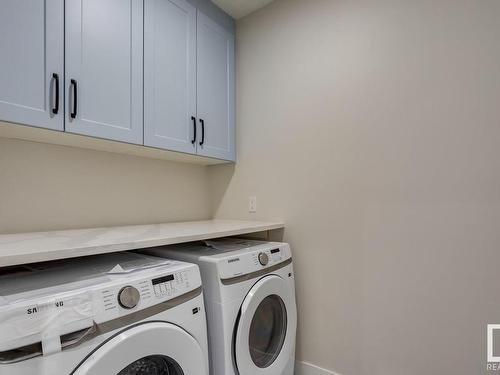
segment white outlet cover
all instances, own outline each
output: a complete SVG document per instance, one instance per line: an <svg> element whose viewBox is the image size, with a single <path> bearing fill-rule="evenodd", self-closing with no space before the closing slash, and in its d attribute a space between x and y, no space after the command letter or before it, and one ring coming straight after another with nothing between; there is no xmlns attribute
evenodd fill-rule
<svg viewBox="0 0 500 375"><path fill-rule="evenodd" d="M250 213L255 213L257 210L257 197L255 196L250 196L248 202L248 209Z"/></svg>

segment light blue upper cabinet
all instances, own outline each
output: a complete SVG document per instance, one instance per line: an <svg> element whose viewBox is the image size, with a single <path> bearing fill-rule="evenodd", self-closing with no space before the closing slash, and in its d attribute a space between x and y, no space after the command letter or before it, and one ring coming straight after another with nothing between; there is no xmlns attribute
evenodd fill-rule
<svg viewBox="0 0 500 375"><path fill-rule="evenodd" d="M196 41L196 8L184 0L145 0L144 70L144 145L188 153L196 153Z"/></svg>
<svg viewBox="0 0 500 375"><path fill-rule="evenodd" d="M198 132L198 154L226 160L235 160L235 116L234 45L234 35L198 11L197 22L197 114L199 123Z"/></svg>
<svg viewBox="0 0 500 375"><path fill-rule="evenodd" d="M66 131L86 135L138 144L143 144L143 0L67 0L65 9L66 37L65 43L66 71Z"/></svg>
<svg viewBox="0 0 500 375"><path fill-rule="evenodd" d="M13 122L63 131L64 118L62 105L63 101L64 74L63 67L64 62L63 51L64 29L64 5L63 0L1 0L0 7L0 120Z"/></svg>
<svg viewBox="0 0 500 375"><path fill-rule="evenodd" d="M231 161L235 161L235 91L234 20L207 0L0 0L0 120L53 129L84 135L182 152Z"/></svg>

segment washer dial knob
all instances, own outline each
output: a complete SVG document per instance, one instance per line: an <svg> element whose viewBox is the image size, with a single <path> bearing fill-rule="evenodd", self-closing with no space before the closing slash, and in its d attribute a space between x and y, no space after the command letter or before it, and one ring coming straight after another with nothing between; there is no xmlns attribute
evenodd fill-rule
<svg viewBox="0 0 500 375"><path fill-rule="evenodd" d="M265 253L260 253L258 256L258 257L260 264L264 266L268 264L269 260L269 258L267 254Z"/></svg>
<svg viewBox="0 0 500 375"><path fill-rule="evenodd" d="M118 295L118 301L120 305L121 306L126 309L131 309L135 307L138 303L140 299L140 294L138 290L134 287L132 286L125 286L125 287L121 289Z"/></svg>

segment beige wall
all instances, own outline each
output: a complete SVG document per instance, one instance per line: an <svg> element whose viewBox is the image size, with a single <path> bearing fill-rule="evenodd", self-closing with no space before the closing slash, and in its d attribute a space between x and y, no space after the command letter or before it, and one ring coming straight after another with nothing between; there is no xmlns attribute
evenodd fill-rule
<svg viewBox="0 0 500 375"><path fill-rule="evenodd" d="M500 323L500 108L500 0L397 1L279 0L237 23L237 93L238 163L234 169L228 166L210 167L214 210L218 218L283 219L286 223L285 239L293 245L300 319L297 358L348 375L486 374L486 323ZM258 214L247 214L248 195L258 196Z"/></svg>
<svg viewBox="0 0 500 375"><path fill-rule="evenodd" d="M148 223L203 219L211 218L210 198L207 192L208 177L206 167L75 148L0 138L0 233L10 233L32 231Z"/></svg>

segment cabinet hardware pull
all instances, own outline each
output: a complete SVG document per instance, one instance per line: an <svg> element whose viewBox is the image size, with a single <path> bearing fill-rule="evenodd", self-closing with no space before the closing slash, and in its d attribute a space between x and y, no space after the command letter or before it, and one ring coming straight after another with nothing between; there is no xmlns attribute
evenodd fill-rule
<svg viewBox="0 0 500 375"><path fill-rule="evenodd" d="M59 108L59 76L57 73L53 73L52 78L56 81L54 82L55 88L55 104L52 110L53 115L54 114L58 114Z"/></svg>
<svg viewBox="0 0 500 375"><path fill-rule="evenodd" d="M200 146L204 144L205 136L205 127L204 120L202 119L200 119L200 121L202 128L202 138L199 144Z"/></svg>
<svg viewBox="0 0 500 375"><path fill-rule="evenodd" d="M70 115L71 118L75 119L77 114L77 82L75 79L71 79L71 85L73 89L73 109Z"/></svg>
<svg viewBox="0 0 500 375"><path fill-rule="evenodd" d="M191 118L191 119L193 122L193 138L191 142L194 145L196 141L197 136L197 132L196 119L193 115Z"/></svg>

